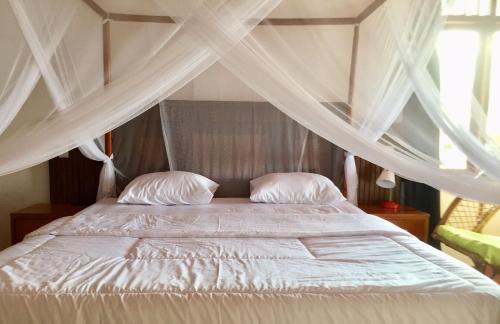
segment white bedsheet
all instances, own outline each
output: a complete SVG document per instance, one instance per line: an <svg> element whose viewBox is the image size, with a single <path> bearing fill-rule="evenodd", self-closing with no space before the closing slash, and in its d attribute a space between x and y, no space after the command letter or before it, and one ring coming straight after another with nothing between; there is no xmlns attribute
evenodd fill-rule
<svg viewBox="0 0 500 324"><path fill-rule="evenodd" d="M215 199L211 205L162 207L118 205L112 200L104 200L71 217L60 219L33 233L22 242L0 253L0 323L337 323L500 323L500 288L490 280L469 267L428 246L392 224L363 212L344 201L332 206L251 204L247 199Z"/></svg>

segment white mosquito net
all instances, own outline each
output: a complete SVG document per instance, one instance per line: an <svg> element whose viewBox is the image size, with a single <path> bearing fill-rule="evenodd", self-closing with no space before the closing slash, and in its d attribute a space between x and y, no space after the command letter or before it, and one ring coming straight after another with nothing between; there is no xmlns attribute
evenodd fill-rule
<svg viewBox="0 0 500 324"><path fill-rule="evenodd" d="M267 102L310 131L350 152L347 156L348 191L352 197L356 184L353 154L408 178L462 196L485 201L500 203L500 79L493 71L500 71L500 35L497 31L500 11L493 0L446 1L430 0L308 0L146 0L0 0L0 40L2 47L0 66L0 176L38 164L78 146L88 158L104 162L99 197L114 194L114 169L112 161L104 152L98 138L165 100L224 100ZM37 87L47 92L52 101L51 109L24 109L23 105ZM478 22L479 28L461 28L460 20L473 25ZM487 63L491 70L477 68L480 58ZM475 79L482 80L482 91L477 90Z"/></svg>

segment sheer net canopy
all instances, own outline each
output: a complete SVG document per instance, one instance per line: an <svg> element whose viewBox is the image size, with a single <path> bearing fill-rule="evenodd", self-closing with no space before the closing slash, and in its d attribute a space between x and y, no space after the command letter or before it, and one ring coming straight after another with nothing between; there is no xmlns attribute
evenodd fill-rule
<svg viewBox="0 0 500 324"><path fill-rule="evenodd" d="M0 176L24 169L78 147L87 157L104 162L99 196L113 195L115 172L111 158L105 154L98 138L161 102L172 100L267 102L310 131L348 151L346 166L351 196L356 182L352 155L356 155L407 178L469 198L500 203L500 12L496 1L482 0L356 0L281 0L0 0L0 40L2 47L0 66ZM23 106L36 89L46 92L52 102L50 106L28 111ZM164 114L161 121L165 136L176 136L180 131L171 125L171 115ZM194 118L184 123L193 127ZM225 121L214 116L213 123Z"/></svg>

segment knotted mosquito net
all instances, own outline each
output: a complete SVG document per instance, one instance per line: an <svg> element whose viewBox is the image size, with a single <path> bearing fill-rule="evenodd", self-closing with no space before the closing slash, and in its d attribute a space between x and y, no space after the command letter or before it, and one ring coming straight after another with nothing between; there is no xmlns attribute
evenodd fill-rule
<svg viewBox="0 0 500 324"><path fill-rule="evenodd" d="M439 1L435 0L307 0L92 0L0 0L0 44L0 176L27 168L78 147L87 157L104 162L99 196L113 194L115 172L112 161L103 151L99 137L167 100L184 100L267 102L308 130L347 151L346 166L351 193L356 184L353 155L359 156L409 179L425 183L461 196L500 203L500 10L494 0ZM51 98L51 105L36 107L23 105L27 100L40 92Z"/></svg>

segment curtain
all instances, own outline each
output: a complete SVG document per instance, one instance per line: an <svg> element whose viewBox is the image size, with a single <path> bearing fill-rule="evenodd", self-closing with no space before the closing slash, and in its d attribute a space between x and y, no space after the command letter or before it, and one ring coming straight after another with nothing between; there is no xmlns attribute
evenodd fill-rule
<svg viewBox="0 0 500 324"><path fill-rule="evenodd" d="M440 250L440 242L431 237L435 227L439 224L441 212L440 209L440 192L434 188L424 184L404 179L401 179L400 188L401 192L400 194L401 204L413 207L426 212L430 214L429 224L428 243ZM402 112L401 120L394 127L404 128L406 137L405 140L413 146L418 148L426 154L430 156L437 156L439 153L439 130L429 119L424 130L433 140L428 143L422 143L413 131L413 120L423 120L428 119L421 104L415 95L413 95Z"/></svg>
<svg viewBox="0 0 500 324"><path fill-rule="evenodd" d="M439 224L440 218L440 192L437 190L424 184L406 180L402 180L400 186L403 186L405 200L400 203L410 206L425 212L429 213L430 217L429 222L428 243L434 247L440 250L440 242L432 237L433 229Z"/></svg>

